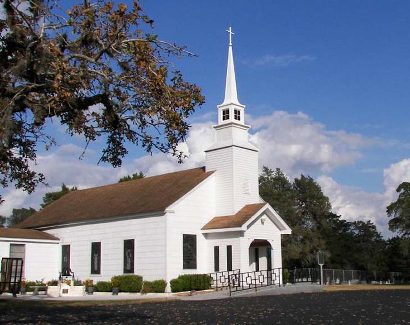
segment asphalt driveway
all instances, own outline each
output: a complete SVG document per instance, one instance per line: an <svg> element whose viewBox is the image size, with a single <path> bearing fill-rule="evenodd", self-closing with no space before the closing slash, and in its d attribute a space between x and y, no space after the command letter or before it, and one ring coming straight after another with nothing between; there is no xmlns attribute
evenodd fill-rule
<svg viewBox="0 0 410 325"><path fill-rule="evenodd" d="M374 290L372 291L333 292L307 293L269 296L239 297L221 300L148 302L150 301L80 302L60 302L5 300L0 300L0 323L5 324L25 323L80 324L84 323L113 324L125 323L130 324L297 324L301 323L314 324L330 323L341 324L410 324L410 290Z"/></svg>

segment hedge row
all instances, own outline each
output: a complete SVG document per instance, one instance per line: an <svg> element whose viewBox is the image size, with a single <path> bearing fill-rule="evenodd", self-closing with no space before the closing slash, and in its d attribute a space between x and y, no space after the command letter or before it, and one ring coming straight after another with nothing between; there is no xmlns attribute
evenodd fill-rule
<svg viewBox="0 0 410 325"><path fill-rule="evenodd" d="M177 278L170 281L171 289L172 292L190 291L195 290L205 290L211 288L211 283L212 279L209 275L205 274L188 274L184 275L181 275Z"/></svg>
<svg viewBox="0 0 410 325"><path fill-rule="evenodd" d="M41 281L27 281L25 284L26 292L33 292L34 290L34 286L46 286L46 284Z"/></svg>
<svg viewBox="0 0 410 325"><path fill-rule="evenodd" d="M100 281L96 283L95 287L95 291L100 292L112 292L112 285L111 281Z"/></svg>
<svg viewBox="0 0 410 325"><path fill-rule="evenodd" d="M119 288L120 293L121 292L140 292L142 288L142 276L136 275L118 275L120 276L116 276L112 277L111 282L112 286L115 287Z"/></svg>
<svg viewBox="0 0 410 325"><path fill-rule="evenodd" d="M145 281L143 282L143 286L141 292L142 293L164 293L167 285L167 282L164 280L157 280L153 281Z"/></svg>
<svg viewBox="0 0 410 325"><path fill-rule="evenodd" d="M144 281L143 280L142 276L132 274L128 275L121 275L112 277L111 281L100 281L95 284L95 291L100 292L111 292L113 287L119 288L119 292L130 292L153 293L164 293L167 285L166 280ZM210 289L212 278L206 274L184 274L186 275L181 275L177 278L170 281L171 289L172 292L176 292L198 290L203 290ZM26 292L33 291L33 286L38 285L46 285L38 281L34 282L26 282ZM92 284L92 281L85 280L84 284L88 285Z"/></svg>

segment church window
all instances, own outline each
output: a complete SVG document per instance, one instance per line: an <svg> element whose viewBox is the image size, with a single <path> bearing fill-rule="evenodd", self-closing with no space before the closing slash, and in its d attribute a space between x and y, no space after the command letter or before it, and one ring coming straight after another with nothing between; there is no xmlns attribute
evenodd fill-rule
<svg viewBox="0 0 410 325"><path fill-rule="evenodd" d="M124 267L123 272L126 273L134 273L134 239L127 239L129 240L124 240Z"/></svg>
<svg viewBox="0 0 410 325"><path fill-rule="evenodd" d="M70 275L71 270L70 267L70 245L62 245L62 274L65 275Z"/></svg>
<svg viewBox="0 0 410 325"><path fill-rule="evenodd" d="M197 267L197 251L196 235L188 234L183 234L183 269L196 269Z"/></svg>
<svg viewBox="0 0 410 325"><path fill-rule="evenodd" d="M214 271L217 272L220 270L219 267L219 246L214 246Z"/></svg>
<svg viewBox="0 0 410 325"><path fill-rule="evenodd" d="M232 271L232 245L227 245L227 271Z"/></svg>
<svg viewBox="0 0 410 325"><path fill-rule="evenodd" d="M92 242L91 245L91 274L101 274L101 242Z"/></svg>
<svg viewBox="0 0 410 325"><path fill-rule="evenodd" d="M241 114L240 110L236 109L234 111L234 119L240 121L241 119Z"/></svg>
<svg viewBox="0 0 410 325"><path fill-rule="evenodd" d="M229 120L230 116L229 115L229 109L224 109L222 112L222 119L223 121L228 120Z"/></svg>

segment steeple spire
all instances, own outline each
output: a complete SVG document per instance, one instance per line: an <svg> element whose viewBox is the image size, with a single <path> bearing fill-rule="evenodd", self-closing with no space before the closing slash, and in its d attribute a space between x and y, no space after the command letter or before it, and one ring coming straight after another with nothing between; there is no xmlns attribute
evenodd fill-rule
<svg viewBox="0 0 410 325"><path fill-rule="evenodd" d="M240 104L238 100L235 73L233 57L232 42L232 35L234 35L230 26L228 30L226 30L229 34L228 60L227 65L226 83L225 90L225 97L223 103L220 105L233 104Z"/></svg>

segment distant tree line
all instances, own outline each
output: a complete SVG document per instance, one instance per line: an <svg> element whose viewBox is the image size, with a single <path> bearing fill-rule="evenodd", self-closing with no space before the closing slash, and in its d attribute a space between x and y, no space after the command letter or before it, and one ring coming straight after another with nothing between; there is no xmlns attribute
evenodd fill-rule
<svg viewBox="0 0 410 325"><path fill-rule="evenodd" d="M319 250L324 251L326 256L325 266L332 268L359 269L371 271L410 271L410 183L404 182L398 188L399 198L387 207L387 214L390 218L389 229L397 233L395 237L385 240L371 221L345 221L342 216L332 213L329 198L323 194L321 187L312 177L302 175L292 181L278 168L274 170L264 166L259 179L260 193L261 197L273 207L288 224L292 230L292 234L282 238L283 249L282 254L284 266L293 267L304 267L316 265L316 255Z"/></svg>
<svg viewBox="0 0 410 325"><path fill-rule="evenodd" d="M283 265L287 267L306 267L316 265L316 255L319 250L324 251L326 256L325 266L330 268L359 269L371 271L397 271L410 272L410 183L404 181L397 189L399 195L397 200L389 205L386 210L389 221L389 229L398 235L386 240L378 231L374 223L370 221L347 221L341 216L331 212L331 205L328 197L324 195L320 186L312 177L303 175L291 181L279 168L273 170L264 166L259 179L260 196L276 210L292 229L292 234L283 236L282 241L283 249L282 253ZM0 216L0 226L12 227L37 211L31 207L27 208L13 209L11 216L7 218ZM41 209L67 194L78 189L75 187L69 188L63 183L60 191L45 193ZM131 175L122 177L119 182L129 181L144 178L143 174L139 172Z"/></svg>

